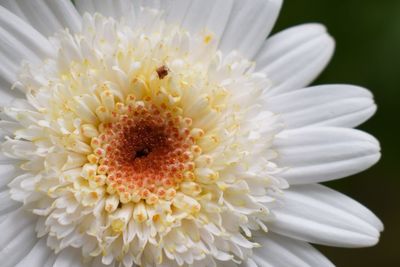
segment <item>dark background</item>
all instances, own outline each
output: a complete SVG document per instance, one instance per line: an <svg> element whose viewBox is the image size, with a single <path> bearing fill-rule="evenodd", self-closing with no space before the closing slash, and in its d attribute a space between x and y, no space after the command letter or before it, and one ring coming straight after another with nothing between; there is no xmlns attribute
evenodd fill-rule
<svg viewBox="0 0 400 267"><path fill-rule="evenodd" d="M317 247L339 267L400 266L400 208L400 173L399 169L400 137L399 117L400 99L400 0L285 0L275 31L276 32L295 25L310 22L319 22L327 26L328 30L336 41L336 50L333 59L328 67L314 84L335 83L346 83L360 85L369 89L374 93L378 108L377 114L360 128L377 137L381 143L383 156L379 163L367 171L360 174L327 184L361 202L377 214L383 221L385 228L379 244L373 248L350 249L323 247Z"/></svg>

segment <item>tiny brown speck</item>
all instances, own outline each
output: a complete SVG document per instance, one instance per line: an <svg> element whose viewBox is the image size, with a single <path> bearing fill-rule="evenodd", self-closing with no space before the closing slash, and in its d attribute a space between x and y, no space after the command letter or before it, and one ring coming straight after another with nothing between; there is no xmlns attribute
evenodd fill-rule
<svg viewBox="0 0 400 267"><path fill-rule="evenodd" d="M159 79L162 79L168 75L169 71L168 67L164 65L163 65L156 69Z"/></svg>

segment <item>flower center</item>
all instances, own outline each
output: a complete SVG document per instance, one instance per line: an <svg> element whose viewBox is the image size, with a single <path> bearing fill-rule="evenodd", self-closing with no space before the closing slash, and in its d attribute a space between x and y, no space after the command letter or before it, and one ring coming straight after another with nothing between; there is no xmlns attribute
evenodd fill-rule
<svg viewBox="0 0 400 267"><path fill-rule="evenodd" d="M174 116L166 107L158 108L148 102L138 101L128 107L127 113L121 116L114 122L106 123L101 125L101 134L94 141L102 143L95 152L100 158L100 166L97 172L104 175L108 193L113 194L118 194L121 202L126 203L130 201L137 202L144 200L149 204L154 204L160 199L170 199L175 196L176 190L183 179L194 167L192 149L197 150L189 127L191 122L189 118L184 119L178 116Z"/></svg>

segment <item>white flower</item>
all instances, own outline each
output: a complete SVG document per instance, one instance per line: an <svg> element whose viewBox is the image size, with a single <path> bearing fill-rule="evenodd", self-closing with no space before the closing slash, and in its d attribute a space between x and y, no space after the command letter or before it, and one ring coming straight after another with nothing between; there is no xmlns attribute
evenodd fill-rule
<svg viewBox="0 0 400 267"><path fill-rule="evenodd" d="M279 12L282 0L208 0L177 1L77 0L77 9L67 0L5 1L0 6L0 102L2 107L0 133L2 139L0 159L0 255L3 266L226 266L332 266L330 262L307 243L349 247L369 246L377 243L383 225L369 210L347 197L316 183L350 176L373 165L379 158L379 143L368 134L352 129L371 117L376 108L370 92L360 87L344 85L306 87L326 65L333 51L334 43L322 26L314 24L298 26L277 34L266 40Z"/></svg>

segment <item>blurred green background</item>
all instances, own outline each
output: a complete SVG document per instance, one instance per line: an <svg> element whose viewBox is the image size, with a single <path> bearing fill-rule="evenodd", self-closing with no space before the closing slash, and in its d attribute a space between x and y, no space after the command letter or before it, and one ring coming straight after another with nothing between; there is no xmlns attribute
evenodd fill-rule
<svg viewBox="0 0 400 267"><path fill-rule="evenodd" d="M336 51L331 64L314 84L335 83L346 83L360 85L369 89L374 93L378 108L377 114L360 128L377 137L381 141L383 155L381 161L371 169L355 176L332 182L326 183L332 187L339 190L364 204L378 215L386 226L378 245L372 248L350 249L319 247L338 267L379 266L400 266L400 250L398 244L400 237L400 176L399 171L400 129L399 125L400 93L400 0L285 0L275 31L279 31L294 25L310 22L319 22L327 26L329 32L336 39Z"/></svg>

